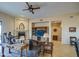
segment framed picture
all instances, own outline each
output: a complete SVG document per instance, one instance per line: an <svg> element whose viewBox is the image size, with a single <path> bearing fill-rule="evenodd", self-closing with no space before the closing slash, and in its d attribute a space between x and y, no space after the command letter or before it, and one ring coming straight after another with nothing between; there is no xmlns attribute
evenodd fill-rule
<svg viewBox="0 0 79 59"><path fill-rule="evenodd" d="M76 32L76 27L69 27L69 32Z"/></svg>

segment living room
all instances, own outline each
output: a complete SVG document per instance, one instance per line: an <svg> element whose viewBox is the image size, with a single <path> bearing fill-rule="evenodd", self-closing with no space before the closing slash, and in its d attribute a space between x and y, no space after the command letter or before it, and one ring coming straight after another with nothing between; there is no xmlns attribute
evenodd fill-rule
<svg viewBox="0 0 79 59"><path fill-rule="evenodd" d="M70 37L76 37L78 39L79 38L79 33L78 32L79 31L79 24L78 24L79 23L79 8L78 8L79 3L78 2L37 2L35 3L35 2L0 2L0 21L1 21L1 24L0 25L1 25L1 29L0 30L1 30L1 42L3 42L0 44L2 46L2 49L1 49L1 55L0 56L5 56L6 57L8 56L8 57L12 57L12 56L15 57L15 56L18 57L20 56L22 57L23 56L27 57L27 56L32 57L33 56L33 57L36 56L37 57L37 56L40 57L40 56L43 56L43 57L56 56L56 57L63 57L66 56L66 57L76 57L77 56L76 51L74 47L70 45ZM39 47L39 45L42 46L40 47L41 48L41 47L44 47L46 43L47 44L49 42L53 43L51 44L52 45L51 48L53 48L50 50L49 54L45 54L45 55L43 55L45 51L44 51L44 48L40 50L41 51L41 53L39 53L38 51L39 51L39 49L38 49ZM6 37L10 33L13 37L14 40L16 40L16 41L22 41L22 42L20 42L19 44L15 44L15 42L11 43L9 41L7 44L4 41L9 40L7 38L5 39L3 37L5 35L5 33L7 33ZM60 32L59 36L60 35L60 39L59 40L54 40L54 37L52 35L54 35L54 31L56 35L56 31L58 33ZM60 23L60 27L61 28L60 31L58 32L58 29L55 27L55 29L52 28L54 23L56 24L56 23ZM34 48L35 50L29 52L29 48L32 49L33 47L31 47L32 46L32 43L31 40L33 39L33 42L37 44L34 44L35 46L38 45L38 48ZM16 56L16 54L14 55L12 54L15 49L16 52L18 50L23 50L18 53L17 56ZM67 52L65 52L64 53L61 51L63 49L63 46L62 45L64 45L64 48L66 48L66 47L69 48L67 49ZM32 10L30 8L33 8L33 7L28 7L28 6L31 6L31 5L34 6L34 9L35 7L40 7L40 8L37 8L37 10L35 9L35 10ZM31 54L31 53L33 53L34 51L35 55L29 55L29 53ZM27 54L23 53L26 52L23 49L26 49L27 50ZM5 49L7 51L9 50L9 53L8 52L5 53ZM62 49L61 50L59 49L60 45ZM61 55L59 54L60 52L61 51L62 52ZM56 49L59 49L58 52L56 52L57 50ZM46 39L46 42L43 40ZM41 41L37 41L37 40L41 40ZM38 52L38 55L36 54ZM27 8L29 9L28 11ZM22 36L21 38L20 36ZM57 37L55 37L57 39ZM24 43L25 45L23 45ZM11 49L12 51L10 51ZM20 54L20 52L22 53ZM25 6L27 6L25 7ZM26 10L24 11L24 10ZM30 10L30 12L29 11ZM45 33L47 33L45 34ZM47 35L45 36L45 35ZM57 47L59 47L57 48ZM68 50L70 50L68 51ZM51 52L53 52L51 53ZM8 37L9 38L9 37ZM31 42L31 43L30 42ZM4 44L5 43L5 44ZM14 43L14 44L13 43ZM22 46L23 45L23 46ZM6 46L6 47L5 47ZM29 48L28 48L29 47ZM78 51L79 52L79 51ZM12 53L11 52L12 52ZM8 53L8 54L7 53ZM40 55L39 55L40 54Z"/></svg>

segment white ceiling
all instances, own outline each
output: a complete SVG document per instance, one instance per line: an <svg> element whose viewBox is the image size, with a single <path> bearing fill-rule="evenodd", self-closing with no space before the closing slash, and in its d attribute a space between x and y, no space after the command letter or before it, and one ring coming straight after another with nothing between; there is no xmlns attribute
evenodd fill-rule
<svg viewBox="0 0 79 59"><path fill-rule="evenodd" d="M40 9L36 10L35 9L35 14L33 14L28 11L22 11L22 9L28 8L26 4L24 3L26 2L0 2L0 12L8 13L9 14L15 16L22 16L29 17L36 18L49 17L59 15L70 13L72 13L79 12L79 2L31 2L28 4L31 4L35 6L40 6Z"/></svg>

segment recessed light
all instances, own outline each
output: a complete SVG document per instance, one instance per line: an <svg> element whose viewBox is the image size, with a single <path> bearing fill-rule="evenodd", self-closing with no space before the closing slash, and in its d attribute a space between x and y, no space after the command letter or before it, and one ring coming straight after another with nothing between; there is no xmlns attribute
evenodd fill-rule
<svg viewBox="0 0 79 59"><path fill-rule="evenodd" d="M75 16L70 16L70 18L73 18Z"/></svg>

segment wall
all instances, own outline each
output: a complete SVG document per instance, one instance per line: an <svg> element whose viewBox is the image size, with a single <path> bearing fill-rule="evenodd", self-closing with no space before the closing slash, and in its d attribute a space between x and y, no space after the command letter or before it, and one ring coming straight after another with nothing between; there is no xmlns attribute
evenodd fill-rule
<svg viewBox="0 0 79 59"><path fill-rule="evenodd" d="M47 26L48 26L48 22L36 22L35 25L35 27Z"/></svg>
<svg viewBox="0 0 79 59"><path fill-rule="evenodd" d="M52 31L53 35L59 35L60 33L60 23L53 23L52 26ZM54 33L54 29L57 29L56 33L55 31Z"/></svg>
<svg viewBox="0 0 79 59"><path fill-rule="evenodd" d="M70 40L69 37L72 36L77 36L75 37L79 38L79 14L78 13L76 14L69 14L65 15L55 16L47 18L33 19L29 19L29 24L30 25L26 25L26 28L30 31L28 33L30 34L28 35L30 39L31 38L32 30L32 23L35 22L48 22L48 24L47 24L49 27L49 38L51 42L52 36L51 38L52 34L51 36L52 32L52 30L51 25L52 21L56 21L56 22L60 21L61 23L62 32L62 36L61 40L63 44L70 44ZM0 21L2 21L2 25L3 29L2 27L2 33L12 31L10 32L14 32L16 24L15 23L15 19L14 21L15 18L6 14L2 13L0 13ZM69 27L76 27L76 32L72 32L74 33L69 32ZM26 21L26 24L28 24L28 21ZM70 17L70 16L74 16L75 17ZM39 20L43 19L42 20L42 21ZM27 19L26 18L26 20L27 20ZM18 23L17 22L17 24L18 24ZM29 26L29 29L28 27Z"/></svg>
<svg viewBox="0 0 79 59"><path fill-rule="evenodd" d="M26 34L26 38L29 38L29 33L28 35L29 31L28 33L29 28L28 25L29 27L28 22L28 18L24 17L16 17L15 20L15 36L17 36L19 31L24 31ZM19 26L22 22L25 28L23 30L18 28L20 27Z"/></svg>
<svg viewBox="0 0 79 59"><path fill-rule="evenodd" d="M13 34L14 30L14 20L15 18L7 14L0 12L0 21L2 21L2 33L7 32L12 32Z"/></svg>
<svg viewBox="0 0 79 59"><path fill-rule="evenodd" d="M42 19L31 19L30 23L31 25L30 25L30 39L32 35L32 32L31 31L32 31L32 23L38 23L39 22L40 24L37 24L37 26L48 26L49 27L49 31L48 31L49 32L49 40L51 42L51 32L50 32L51 31L51 22L49 22L50 21L49 19L45 18L44 19L42 18ZM41 20L42 20L42 21ZM44 22L44 23L43 23ZM42 23L42 24L41 24Z"/></svg>
<svg viewBox="0 0 79 59"><path fill-rule="evenodd" d="M49 22L48 26L49 24L49 37L51 42L52 36L51 38L52 34L51 36L52 32L51 34L52 31L51 26L51 22L56 21L57 22L61 22L61 31L62 29L61 37L62 35L61 40L62 44L70 44L70 38L68 37L73 36L77 36L75 37L79 38L79 14L77 13L74 13L70 14L63 15L57 16L55 16L47 18L33 19L31 19L31 22L42 22L48 21ZM76 32L72 33L69 32L69 27L76 27L77 28ZM42 21L39 20L42 19ZM75 17L70 17L73 16ZM29 33L31 34L31 32ZM33 20L34 21L32 21L32 20ZM30 36L31 36L32 35L30 35Z"/></svg>
<svg viewBox="0 0 79 59"><path fill-rule="evenodd" d="M59 16L55 16L47 18L31 19L29 19L29 35L28 35L30 39L32 35L32 23L34 22L48 22L48 24L47 24L49 27L49 34L50 42L52 39L52 28L51 24L53 21L60 22L61 22L61 31L62 29L61 36L62 36L61 39L62 44L70 44L70 40L69 37L72 36L77 36L75 37L79 38L79 14L75 13L76 14L72 13L72 14L61 15ZM76 27L77 28L76 32L72 33L69 32L69 27ZM73 16L75 17L70 17ZM43 25L42 23L41 26ZM41 21L41 20L42 20L43 21ZM27 21L27 23L28 23L28 22ZM27 26L28 28L28 25Z"/></svg>
<svg viewBox="0 0 79 59"><path fill-rule="evenodd" d="M53 21L52 26L52 38L54 34L55 35L59 37L58 38L57 40L61 40L61 24L59 23L54 23ZM53 30L56 29L56 31Z"/></svg>
<svg viewBox="0 0 79 59"><path fill-rule="evenodd" d="M77 14L75 15L71 14L75 17L71 18L70 16L72 15L68 15L62 18L63 19L62 22L62 43L65 44L70 44L70 38L68 37L73 36L74 36L78 38L79 40L79 15ZM69 27L76 27L76 32L69 32Z"/></svg>

